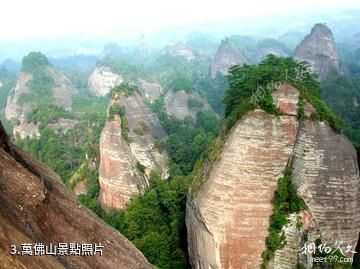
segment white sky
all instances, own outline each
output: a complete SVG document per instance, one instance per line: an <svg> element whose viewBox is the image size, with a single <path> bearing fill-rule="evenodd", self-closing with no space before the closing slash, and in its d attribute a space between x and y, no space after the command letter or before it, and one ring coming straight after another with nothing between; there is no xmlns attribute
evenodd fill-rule
<svg viewBox="0 0 360 269"><path fill-rule="evenodd" d="M328 9L337 10L335 9L360 8L360 0L279 0L249 0L245 1L235 0L179 0L175 1L167 0L104 0L98 1L82 0L2 0L0 6L0 40L13 40L34 37L55 37L67 35L106 35L114 31L155 31L174 26L190 23L194 23L228 18L258 16L272 14L290 13L299 14L299 12L312 11Z"/></svg>

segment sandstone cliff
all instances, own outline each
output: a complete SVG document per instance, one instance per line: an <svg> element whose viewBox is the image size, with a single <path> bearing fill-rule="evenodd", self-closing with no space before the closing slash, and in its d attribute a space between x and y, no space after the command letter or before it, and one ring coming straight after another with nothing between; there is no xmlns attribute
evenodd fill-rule
<svg viewBox="0 0 360 269"><path fill-rule="evenodd" d="M39 136L39 131L37 125L26 122L26 115L34 110L38 105L41 100L33 98L29 100L23 97L34 92L30 85L33 79L33 74L27 71L23 71L19 75L14 88L10 92L5 109L5 117L9 120L15 120L16 122L13 135L15 136L19 135L21 138L30 137L35 137ZM66 110L70 110L72 105L72 96L76 91L70 80L58 71L55 67L49 65L42 68L42 73L51 78L53 82L51 86L50 93L51 96L42 96L36 98L50 98L55 105L64 107Z"/></svg>
<svg viewBox="0 0 360 269"><path fill-rule="evenodd" d="M177 91L175 92L171 90L166 93L164 98L165 104L166 113L169 115L181 120L190 115L195 120L197 112L201 110L205 110L212 111L212 109L206 100L196 93L188 93L183 90ZM197 104L192 107L189 107L189 102L191 103L193 101Z"/></svg>
<svg viewBox="0 0 360 269"><path fill-rule="evenodd" d="M310 34L305 37L303 41L299 44L295 50L294 54L294 58L303 61L303 60L309 62L314 72L318 75L320 80L322 80L326 78L332 69L339 70L339 58L337 53L334 39L331 31L326 25L322 24L316 24L312 29Z"/></svg>
<svg viewBox="0 0 360 269"><path fill-rule="evenodd" d="M159 121L156 116L146 106L141 96L137 93L133 93L132 95L128 96L121 94L111 100L109 107L116 103L121 105L126 110L123 119L127 121L129 131L124 135L121 125L121 118L116 114L113 120L108 120L102 132L100 142L100 168L99 172L100 194L100 201L103 208L115 208L119 209L124 208L129 204L131 197L143 194L149 185L150 172L154 170L161 174L164 178L168 177L167 164L167 157L164 153L160 153L154 146L156 139L166 139L167 135L161 126Z"/></svg>
<svg viewBox="0 0 360 269"><path fill-rule="evenodd" d="M110 67L102 66L100 67L96 67L90 75L88 81L88 86L90 91L97 96L104 96L110 92L112 88L122 83L124 81L123 80L122 76L113 72Z"/></svg>
<svg viewBox="0 0 360 269"><path fill-rule="evenodd" d="M211 66L211 77L214 78L216 77L218 73L223 74L221 75L226 75L230 67L237 64L243 64L248 62L244 55L237 49L226 39L221 43L217 51L214 59Z"/></svg>
<svg viewBox="0 0 360 269"><path fill-rule="evenodd" d="M191 61L195 59L195 58L192 51L183 43L179 42L181 43L174 44L176 45L167 46L164 48L164 52L173 56L177 57L181 57L189 61Z"/></svg>
<svg viewBox="0 0 360 269"><path fill-rule="evenodd" d="M293 181L299 194L305 201L307 208L298 215L290 215L290 224L284 228L287 245L275 253L275 257L270 264L270 268L295 268L300 259L310 269L309 257L299 257L299 249L303 246L305 234L311 242L320 237L329 245L334 247L337 240L355 247L360 229L360 214L359 205L360 197L359 174L356 153L350 142L342 134L337 134L325 123L307 120L302 122L297 119L298 90L288 85L283 85L273 94L274 102L285 115L279 116L270 115L258 109L247 113L231 130L218 161L206 168L208 172L203 184L189 192L186 217L190 260L194 268L259 268L262 263L262 254L266 248L265 241L267 237L270 218L272 211L272 201L278 180L289 163L293 162ZM305 113L309 114L314 108L307 103ZM298 230L296 221L300 218L303 229Z"/></svg>
<svg viewBox="0 0 360 269"><path fill-rule="evenodd" d="M72 194L68 192L58 176L42 164L32 158L13 145L10 144L0 122L0 258L1 268L27 268L31 269L78 268L154 268L147 261L140 251L135 248L131 243L118 232L106 224L86 208L81 205ZM102 257L98 254L94 256L57 256L47 255L40 256L10 255L11 245L15 245L21 252L21 243L28 243L33 245L40 242L45 245L63 243L81 243L97 244L101 243L104 247Z"/></svg>

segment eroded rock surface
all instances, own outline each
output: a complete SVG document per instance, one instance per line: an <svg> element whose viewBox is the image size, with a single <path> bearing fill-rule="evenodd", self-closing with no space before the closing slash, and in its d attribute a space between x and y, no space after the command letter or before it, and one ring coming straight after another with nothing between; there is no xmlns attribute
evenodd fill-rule
<svg viewBox="0 0 360 269"><path fill-rule="evenodd" d="M17 80L15 87L11 90L7 100L5 111L5 116L7 120L15 121L14 136L17 134L22 138L28 137L32 138L40 136L39 135L38 125L28 122L26 118L28 114L38 107L38 100L34 99L27 100L26 95L31 93L34 89L31 89L30 83L33 79L33 74L26 72L21 72ZM67 78L51 65L43 67L42 66L44 74L48 75L53 81L50 91L51 96L44 96L44 98L50 97L55 105L63 107L67 110L71 110L72 104L72 97L76 90L68 78Z"/></svg>
<svg viewBox="0 0 360 269"><path fill-rule="evenodd" d="M189 61L191 61L195 59L195 58L192 52L185 44L180 42L174 45L165 47L164 51L169 54L173 56L180 57L182 57Z"/></svg>
<svg viewBox="0 0 360 269"><path fill-rule="evenodd" d="M98 96L104 96L110 92L112 88L116 86L122 84L123 80L122 76L113 72L110 67L104 66L100 66L102 67L96 67L90 75L88 80L88 84L89 90Z"/></svg>
<svg viewBox="0 0 360 269"><path fill-rule="evenodd" d="M309 242L313 242L321 236L328 246L336 247L336 241L342 241L353 246L357 244L360 228L360 181L356 153L352 145L343 135L335 133L326 123L307 120L301 123L297 118L297 103L300 93L290 85L283 85L273 94L274 102L285 115L279 116L268 115L261 110L250 111L235 125L228 136L219 159L213 164L207 164L206 169L208 173L200 187L189 191L186 218L190 259L193 268L259 268L262 263L261 255L265 249L265 241L268 235L269 220L273 211L271 202L279 179L286 167L292 162L293 172L293 182L307 206L306 210L291 216L289 225L283 228L288 243L283 249L276 251L274 259L269 263L270 268L283 269L294 268L301 258L298 250L303 246L305 235L307 233ZM305 268L312 268L309 257L305 257ZM313 113L313 108L309 103L305 113ZM299 220L302 224L302 228L298 229Z"/></svg>
<svg viewBox="0 0 360 269"><path fill-rule="evenodd" d="M121 268L125 269L140 268L154 268L147 261L140 251L135 248L130 242L117 231L106 224L86 208L81 205L72 194L68 192L58 176L41 163L33 159L16 147L8 143L0 122L0 262L2 268L28 269L81 268ZM81 243L97 244L101 243L104 247L102 256L55 256L48 255L40 256L32 256L10 255L10 246L15 244L20 251L22 243L39 243L56 245L60 243Z"/></svg>
<svg viewBox="0 0 360 269"><path fill-rule="evenodd" d="M233 46L227 40L223 40L221 44L217 51L211 67L211 77L214 78L220 73L220 74L225 75L227 74L230 67L237 64L241 64L248 63L247 59L244 56L240 51Z"/></svg>
<svg viewBox="0 0 360 269"><path fill-rule="evenodd" d="M139 87L142 92L144 97L151 102L155 101L156 100L160 97L162 90L162 88L160 84L155 82L149 82L145 80L141 79L140 78L140 83Z"/></svg>
<svg viewBox="0 0 360 269"><path fill-rule="evenodd" d="M165 153L161 153L154 146L156 139L166 139L167 135L156 116L146 106L142 98L137 92L127 97L121 94L117 100L112 100L110 104L118 103L125 108L125 116L128 122L129 130L128 135L128 142L121 132L121 119L117 115L114 120L109 120L106 124L101 136L100 147L100 200L103 208L108 208L112 207L120 209L126 207L129 203L131 197L143 194L149 185L149 177L152 170L156 171L161 174L164 178L168 178L167 157ZM143 166L144 171L138 170Z"/></svg>
<svg viewBox="0 0 360 269"><path fill-rule="evenodd" d="M174 117L178 119L183 119L188 116L189 116L195 119L198 111L203 110L208 110L212 111L212 109L205 99L200 96L199 94L195 93L188 93L183 90L179 91L168 91L164 97L166 113L169 115ZM189 100L194 99L199 105L199 107L189 108Z"/></svg>
<svg viewBox="0 0 360 269"><path fill-rule="evenodd" d="M310 34L306 36L302 42L298 45L294 53L294 58L303 61L307 61L311 66L314 72L318 75L320 80L324 80L329 74L333 69L339 71L339 58L337 53L334 39L331 31L326 25L322 24L316 24L312 29Z"/></svg>

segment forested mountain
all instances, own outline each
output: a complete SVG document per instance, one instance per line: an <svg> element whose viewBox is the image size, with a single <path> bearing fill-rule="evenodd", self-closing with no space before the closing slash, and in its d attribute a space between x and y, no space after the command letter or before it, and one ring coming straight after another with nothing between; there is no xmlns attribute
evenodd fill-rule
<svg viewBox="0 0 360 269"><path fill-rule="evenodd" d="M340 23L332 30L333 23L316 23L311 29L309 19L297 25L294 18L285 30L266 28L254 35L241 30L219 35L214 28L210 34L195 31L186 35L172 35L153 43L144 34L126 43L125 37L114 42L105 38L96 42L105 44L101 52L89 54L48 55L33 51L23 57L21 65L6 59L0 66L0 197L0 237L10 244L23 240L58 243L62 240L101 241L108 250L103 260L96 257L64 257L29 260L7 255L7 246L0 245L0 264L17 268L149 268L153 265L161 269L209 268L224 269L259 268L282 269L305 268L349 268L354 257L353 268L359 268L359 256L353 252L359 247L360 217L359 161L360 143L360 46L352 23ZM341 262L327 261L318 264L313 260L329 257L329 253L298 251L304 246L311 244L317 249L322 245L334 250L339 240L353 251L331 253ZM10 232L10 237L1 234L7 228Z"/></svg>

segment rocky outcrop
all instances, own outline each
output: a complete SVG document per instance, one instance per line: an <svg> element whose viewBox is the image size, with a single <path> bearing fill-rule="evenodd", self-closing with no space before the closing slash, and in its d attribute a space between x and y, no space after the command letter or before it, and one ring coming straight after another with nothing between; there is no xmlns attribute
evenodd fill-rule
<svg viewBox="0 0 360 269"><path fill-rule="evenodd" d="M166 113L169 115L181 120L190 115L195 120L197 112L201 110L205 110L212 111L212 109L205 99L200 96L199 94L195 93L188 93L183 90L177 91L175 92L171 90L167 92L164 98L165 104ZM197 103L196 107L189 107L189 101L191 102L192 99Z"/></svg>
<svg viewBox="0 0 360 269"><path fill-rule="evenodd" d="M102 67L96 67L90 75L88 81L88 86L90 91L97 96L104 96L110 92L112 88L116 86L122 84L123 80L122 76L113 72L110 67L104 66L100 66Z"/></svg>
<svg viewBox="0 0 360 269"><path fill-rule="evenodd" d="M305 37L303 41L299 44L295 50L294 54L294 58L302 61L306 61L310 64L313 71L318 75L320 80L324 80L329 74L333 69L339 71L339 58L337 53L334 39L331 31L326 25L322 24L316 24L312 29L310 34Z"/></svg>
<svg viewBox="0 0 360 269"><path fill-rule="evenodd" d="M139 81L139 89L141 90L142 94L145 98L151 102L153 102L159 98L162 92L162 88L160 84L155 82L151 82L141 79Z"/></svg>
<svg viewBox="0 0 360 269"><path fill-rule="evenodd" d="M7 102L5 109L5 116L7 120L16 119L24 123L26 114L31 111L34 104L31 103L19 104L20 97L32 91L28 85L28 84L33 78L31 74L27 73L20 73L15 86L11 91L9 96Z"/></svg>
<svg viewBox="0 0 360 269"><path fill-rule="evenodd" d="M57 133L60 134L64 134L69 130L73 128L78 122L77 120L61 118L59 118L56 122L49 124L48 127L52 129Z"/></svg>
<svg viewBox="0 0 360 269"><path fill-rule="evenodd" d="M247 63L248 62L244 55L237 49L226 39L224 40L223 40L217 51L214 59L211 66L211 77L214 78L220 73L220 74L225 75L227 74L230 67L234 65Z"/></svg>
<svg viewBox="0 0 360 269"><path fill-rule="evenodd" d="M88 209L82 206L73 195L68 192L58 176L41 163L33 159L28 155L9 143L0 122L0 259L1 267L18 269L71 268L153 268L147 261L140 251L135 248L125 237L102 221ZM29 243L33 248L35 243L56 246L60 243L68 244L68 249L70 243L89 244L94 248L94 243L103 245L102 257L99 252L92 256L58 255L35 255L32 247L33 256L21 255L21 244ZM15 245L20 254L10 255L11 245Z"/></svg>
<svg viewBox="0 0 360 269"><path fill-rule="evenodd" d="M29 123L25 122L22 122L18 125L14 126L13 131L13 135L15 138L19 138L24 139L28 137L31 138L36 138L40 137L40 134L38 126L31 122Z"/></svg>
<svg viewBox="0 0 360 269"><path fill-rule="evenodd" d="M121 119L117 114L113 120L108 120L102 132L100 142L100 168L99 172L100 194L100 201L103 208L115 208L120 209L124 208L129 204L131 197L143 194L149 185L150 173L153 170L161 174L163 178L168 178L167 161L167 157L165 153L161 153L154 146L156 139L165 139L167 136L155 114L152 113L145 105L142 98L137 92L127 97L121 94L110 102L110 106L116 103L120 104L125 110L125 117L128 123L129 130L126 135L122 133L121 124Z"/></svg>
<svg viewBox="0 0 360 269"><path fill-rule="evenodd" d="M54 102L57 106L61 106L65 108L67 110L71 110L72 104L72 97L73 95L76 91L70 80L66 77L63 74L53 67L49 67L48 70L49 75L53 78L54 82L54 84L51 90L53 95Z"/></svg>
<svg viewBox="0 0 360 269"><path fill-rule="evenodd" d="M195 59L193 52L183 43L181 42L174 45L164 47L164 52L168 54L176 57L180 57L184 58L189 61L191 61Z"/></svg>
<svg viewBox="0 0 360 269"><path fill-rule="evenodd" d="M31 83L34 78L32 73L27 71L23 71L18 76L15 87L10 92L5 109L5 116L7 120L15 121L14 136L18 135L22 138L28 137L33 138L39 136L38 126L26 121L26 116L36 108L37 108L40 100L35 98L27 99L26 96L32 93L35 89L31 89ZM42 73L52 79L53 82L49 91L52 96L42 96L45 98L50 98L55 105L64 107L67 110L71 110L72 104L72 97L76 90L68 78L67 78L54 67L49 64L48 65L39 67Z"/></svg>
<svg viewBox="0 0 360 269"><path fill-rule="evenodd" d="M262 254L265 249L265 241L268 235L269 220L272 213L272 201L278 180L287 166L292 162L293 172L293 182L300 196L304 199L307 207L306 211L290 216L290 222L284 229L287 245L275 253L275 257L270 264L270 268L294 268L299 261L299 250L303 245L306 233L311 243L321 236L327 245L334 247L337 240L355 246L360 230L360 214L359 205L360 197L359 172L356 153L350 142L343 135L335 133L326 123L307 120L303 122L297 119L298 90L288 85L282 85L273 95L274 102L284 115L274 116L257 109L249 112L233 127L227 138L218 161L213 164L207 164L204 182L198 187L193 186L188 195L186 219L188 234L189 254L193 268L259 268L262 263ZM313 107L308 104L306 113L311 113ZM302 224L302 230L298 228L298 219ZM311 268L311 264L305 263L306 268Z"/></svg>

